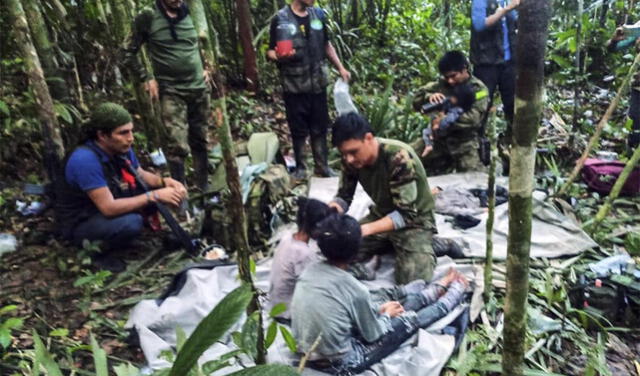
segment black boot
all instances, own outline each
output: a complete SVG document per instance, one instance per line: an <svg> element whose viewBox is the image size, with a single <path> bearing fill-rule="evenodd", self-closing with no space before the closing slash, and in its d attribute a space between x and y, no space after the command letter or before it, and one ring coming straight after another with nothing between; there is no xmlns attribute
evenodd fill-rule
<svg viewBox="0 0 640 376"><path fill-rule="evenodd" d="M292 142L293 144L293 148L296 165L296 169L292 175L293 178L298 180L306 178L306 167L304 161L304 154L303 152L306 141L306 138L293 138Z"/></svg>
<svg viewBox="0 0 640 376"><path fill-rule="evenodd" d="M207 192L208 188L208 159L207 150L192 152L195 182L196 187L202 192Z"/></svg>
<svg viewBox="0 0 640 376"><path fill-rule="evenodd" d="M175 180L180 181L186 188L185 172L184 163L183 161L169 160L168 164L171 176ZM188 209L188 201L185 199L183 199L180 204L178 208L178 217L184 218Z"/></svg>
<svg viewBox="0 0 640 376"><path fill-rule="evenodd" d="M312 149L314 161L314 174L321 177L334 177L338 174L328 166L328 149L326 141L326 136L320 136L318 137L313 137L311 141L312 141Z"/></svg>

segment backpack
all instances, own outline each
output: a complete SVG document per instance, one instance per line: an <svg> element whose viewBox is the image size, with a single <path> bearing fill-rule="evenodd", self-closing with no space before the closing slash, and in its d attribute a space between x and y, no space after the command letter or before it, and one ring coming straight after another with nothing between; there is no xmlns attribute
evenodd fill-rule
<svg viewBox="0 0 640 376"><path fill-rule="evenodd" d="M601 194L609 194L617 179L624 168L626 164L619 161L608 161L591 158L586 160L585 164L582 170L582 178L587 185L593 190ZM620 193L622 195L632 196L640 193L640 168L635 168L631 173L628 178Z"/></svg>

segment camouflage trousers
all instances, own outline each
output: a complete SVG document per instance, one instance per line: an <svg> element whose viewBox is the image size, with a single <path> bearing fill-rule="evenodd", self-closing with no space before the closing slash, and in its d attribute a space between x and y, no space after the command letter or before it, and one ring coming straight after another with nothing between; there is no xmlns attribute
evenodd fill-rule
<svg viewBox="0 0 640 376"><path fill-rule="evenodd" d="M349 270L358 278L367 276L363 272L364 267L362 263L375 255L390 253L395 253L395 280L397 284L404 284L417 279L432 280L433 272L437 261L432 246L433 231L425 228L405 228L400 230L369 236L364 238L354 264Z"/></svg>
<svg viewBox="0 0 640 376"><path fill-rule="evenodd" d="M164 143L169 161L183 163L190 150L193 155L206 155L208 142L207 133L210 110L210 100L208 91L204 89L191 91L175 90L168 88L163 88L160 95L162 118L164 129Z"/></svg>
<svg viewBox="0 0 640 376"><path fill-rule="evenodd" d="M453 172L485 171L485 167L480 159L479 152L479 141L475 139L453 145L445 139L443 140L435 140L432 151L427 156L422 158L423 164L428 175L440 175ZM424 148L423 141L418 147L417 152L420 156Z"/></svg>

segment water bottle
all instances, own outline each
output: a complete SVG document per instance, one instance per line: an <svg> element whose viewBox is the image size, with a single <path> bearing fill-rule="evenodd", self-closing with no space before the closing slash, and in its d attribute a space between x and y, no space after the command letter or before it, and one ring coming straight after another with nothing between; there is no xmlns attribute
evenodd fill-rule
<svg viewBox="0 0 640 376"><path fill-rule="evenodd" d="M276 53L279 57L284 56L288 56L293 49L293 36L295 32L295 25L288 23L282 23L277 25L276 30Z"/></svg>

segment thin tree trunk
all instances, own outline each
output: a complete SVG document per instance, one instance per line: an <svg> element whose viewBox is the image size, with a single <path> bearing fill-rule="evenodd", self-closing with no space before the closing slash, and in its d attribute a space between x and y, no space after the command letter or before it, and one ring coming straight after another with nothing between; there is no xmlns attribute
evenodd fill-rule
<svg viewBox="0 0 640 376"><path fill-rule="evenodd" d="M524 0L519 7L519 26L516 54L516 101L511 153L511 166L509 180L509 229L507 263L507 282L504 309L505 315L504 338L502 365L503 375L523 376L524 351L526 328L526 307L528 292L529 258L531 241L532 195L534 180L536 141L543 107L544 75L544 61L551 7L551 0Z"/></svg>
<svg viewBox="0 0 640 376"><path fill-rule="evenodd" d="M161 146L159 133L162 128L160 116L160 111L151 99L148 93L143 87L143 83L137 75L133 74L127 70L125 70L126 77L130 77L132 84L132 90L136 100L138 111L141 117L144 129L150 143L155 147ZM111 0L111 7L114 17L114 48L121 50L123 44L128 34L130 33L131 19L127 10L128 5L126 0ZM145 54L141 52L143 64L147 64Z"/></svg>
<svg viewBox="0 0 640 376"><path fill-rule="evenodd" d="M254 292L254 297L247 310L248 315L256 311L262 312L258 297L258 291L253 282L251 271L250 249L248 239L246 214L242 200L242 195L234 145L231 134L226 104L225 89L220 75L217 70L213 74L215 94L219 104L215 117L219 140L222 151L228 188L230 194L226 204L227 210L230 215L234 219L232 227L232 239L237 258L239 273L241 280L251 285ZM217 57L209 37L207 22L201 0L190 0L189 5L192 12L192 17L199 36L204 57L210 64L215 64ZM256 364L266 364L266 352L264 346L264 336L262 314L258 314L257 351Z"/></svg>
<svg viewBox="0 0 640 376"><path fill-rule="evenodd" d="M53 101L46 83L45 78L38 55L32 41L26 17L20 0L7 0L6 6L13 21L13 29L20 54L24 61L25 65L25 72L29 79L29 83L35 95L36 105L36 109L42 124L42 129L43 135L51 140L52 154L60 160L62 160L65 152L60 130L54 110Z"/></svg>
<svg viewBox="0 0 640 376"><path fill-rule="evenodd" d="M492 238L495 214L495 177L496 161L498 157L496 145L495 118L495 109L491 108L490 111L487 133L491 148L488 183L487 189L488 195L488 216L486 226L486 249L484 275L484 290L483 295L485 303L490 300L492 293L492 279L493 257L493 242Z"/></svg>
<svg viewBox="0 0 640 376"><path fill-rule="evenodd" d="M580 103L579 96L581 83L582 85L581 64L582 25L583 7L583 0L578 0L578 7L576 15L576 41L575 64L574 96L573 110L572 129L574 133L578 131L578 112Z"/></svg>
<svg viewBox="0 0 640 376"><path fill-rule="evenodd" d="M597 213L593 223L588 227L591 232L595 231L608 214L612 207L614 201L619 195L621 190L627 181L630 175L640 159L640 147L637 146L632 156L627 162L623 170L616 181L605 201Z"/></svg>
<svg viewBox="0 0 640 376"><path fill-rule="evenodd" d="M596 145L604 128L607 124L609 119L618 105L622 95L626 92L632 77L640 65L640 53L638 53L626 77L619 88L615 97L602 118L598 124L594 133L590 139L588 144L575 166L572 172L565 183L557 193L560 196L566 193L569 188L580 172L583 167L585 162L594 146Z"/></svg>
<svg viewBox="0 0 640 376"><path fill-rule="evenodd" d="M238 25L240 41L244 56L244 75L246 82L248 91L252 92L256 92L259 86L256 53L252 43L253 39L251 24L252 22L251 18L250 5L248 0L236 0L238 17Z"/></svg>

